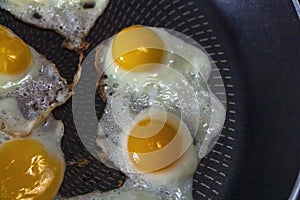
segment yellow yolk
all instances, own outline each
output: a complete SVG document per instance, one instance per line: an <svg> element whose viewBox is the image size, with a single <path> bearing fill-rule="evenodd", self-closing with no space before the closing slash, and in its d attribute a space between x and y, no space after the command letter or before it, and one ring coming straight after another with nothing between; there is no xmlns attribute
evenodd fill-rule
<svg viewBox="0 0 300 200"><path fill-rule="evenodd" d="M48 153L43 145L37 141L29 139L22 139L18 140L15 140L4 143L0 149L0 200L19 200L23 199L38 200L53 199L56 195L62 182L65 168L63 163L59 158Z"/></svg>
<svg viewBox="0 0 300 200"><path fill-rule="evenodd" d="M0 27L0 74L8 75L11 76L23 74L28 68L31 62L32 56L31 58L31 53L29 47L20 39L12 35L8 30L1 26Z"/></svg>
<svg viewBox="0 0 300 200"><path fill-rule="evenodd" d="M3 41L7 36L7 30L3 27L0 25L0 41Z"/></svg>
<svg viewBox="0 0 300 200"><path fill-rule="evenodd" d="M122 68L128 71L132 70L136 67L146 64L155 63L161 63L164 57L165 53L165 49L163 41L150 29L142 26L132 26L122 30L122 31L117 34L113 42L112 51L113 58L118 65ZM147 68L143 70L148 70Z"/></svg>
<svg viewBox="0 0 300 200"><path fill-rule="evenodd" d="M177 131L172 126L165 122L159 120L153 119L148 118L139 122L136 127L133 128L128 138L127 146L131 161L136 168L144 172L151 172L155 171L160 170L167 167L172 163L166 164L168 165L162 164L167 160L171 157L175 158L174 163L178 158L174 156L179 155L181 148L178 142L174 144L177 148L172 148L169 152L158 151L162 149L168 145L173 140L177 133ZM152 163L161 163L161 169L151 169ZM152 153L154 152L159 152L151 156L147 156L147 153Z"/></svg>

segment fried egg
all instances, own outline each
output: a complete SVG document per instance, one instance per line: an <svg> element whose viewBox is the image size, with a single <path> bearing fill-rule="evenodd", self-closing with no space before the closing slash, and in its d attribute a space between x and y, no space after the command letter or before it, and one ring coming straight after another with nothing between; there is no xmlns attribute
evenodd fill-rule
<svg viewBox="0 0 300 200"><path fill-rule="evenodd" d="M123 30L118 34L99 45L95 60L96 70L102 74L99 86L100 95L106 102L105 110L99 122L97 140L97 144L100 148L99 157L106 165L119 169L130 178L130 184L125 187L154 191L162 198L183 199L192 199L192 177L200 160L210 151L222 129L225 119L225 108L218 98L213 94L207 83L211 72L211 62L208 56L201 47L194 46L184 40L184 37L177 36L171 31L166 29L140 26L133 26Z"/></svg>
<svg viewBox="0 0 300 200"><path fill-rule="evenodd" d="M2 0L0 3L0 7L10 12L14 15L19 18L23 21L37 26L43 28L50 29L54 30L60 34L65 38L64 46L70 49L75 50L83 49L87 47L87 45L84 41L85 37L93 26L97 18L101 15L108 4L109 0Z"/></svg>
<svg viewBox="0 0 300 200"><path fill-rule="evenodd" d="M192 177L198 165L198 157L196 149L193 143L193 139L191 134L184 122L175 115L169 112L164 112L156 108L152 108L143 110L136 118L135 125L126 127L124 131L118 136L114 134L110 135L103 129L107 127L100 121L97 143L106 157L100 159L112 161L114 167L126 174L132 181L124 188L142 188L142 190L152 190L162 197L175 197L177 193L181 193L180 198L191 198L191 191L185 189L191 187Z"/></svg>
<svg viewBox="0 0 300 200"><path fill-rule="evenodd" d="M0 133L0 156L1 160L0 165L0 200L23 199L54 199L56 196L64 177L65 167L65 163L63 153L61 149L61 141L64 131L64 127L62 121L57 121L51 116L46 121L33 130L32 134L26 137L13 137L1 132Z"/></svg>
<svg viewBox="0 0 300 200"><path fill-rule="evenodd" d="M51 113L54 108L66 102L68 98L72 95L72 86L68 86L65 79L61 77L54 64L36 51L28 45L7 28L0 26L0 131L13 135L19 135L23 136L29 134L35 126L36 126Z"/></svg>
<svg viewBox="0 0 300 200"><path fill-rule="evenodd" d="M108 76L112 78L116 78L133 87L139 86L144 79L149 77L149 74L153 75L161 75L163 69L154 64L162 64L173 68L181 72L179 67L184 68L189 68L194 67L206 82L208 80L211 72L211 63L204 50L196 47L175 36L171 35L172 31L167 29L150 27L139 26L135 25L124 29L116 35L108 39L99 46L99 48L103 48L97 58L99 63L97 69L98 71L103 72ZM164 79L171 79L172 76L168 76L165 75ZM195 72L195 70L189 69L189 71Z"/></svg>

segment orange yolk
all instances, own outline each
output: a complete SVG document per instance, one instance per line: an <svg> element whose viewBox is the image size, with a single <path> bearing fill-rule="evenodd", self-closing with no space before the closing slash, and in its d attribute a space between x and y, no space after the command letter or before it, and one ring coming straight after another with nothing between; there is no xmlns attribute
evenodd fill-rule
<svg viewBox="0 0 300 200"><path fill-rule="evenodd" d="M163 169L167 167L173 163L164 164L165 161L170 159L170 157L175 158L173 162L177 161L177 155L179 155L180 147L180 143L176 143L169 147L171 151L166 152L160 151L168 145L173 140L176 135L178 130L174 129L168 122L163 122L159 120L147 118L147 119L140 121L132 130L129 135L128 140L127 146L131 161L138 170L145 172L152 172L157 171ZM151 168L152 163L161 163L161 167L155 169ZM152 156L147 156L147 153L159 152Z"/></svg>
<svg viewBox="0 0 300 200"><path fill-rule="evenodd" d="M65 166L61 160L57 157L48 153L43 145L37 141L29 139L21 139L17 140L13 140L2 144L0 151L0 156L1 160L0 165L0 200L19 200L24 199L37 200L54 199L59 189L63 179L65 168Z"/></svg>
<svg viewBox="0 0 300 200"><path fill-rule="evenodd" d="M31 62L32 57L31 54L29 47L25 44L25 42L15 36L2 26L0 26L0 74L2 74L11 76L23 74L28 68Z"/></svg>
<svg viewBox="0 0 300 200"><path fill-rule="evenodd" d="M123 69L128 71L132 70L136 67L146 64L157 63L161 63L165 55L165 49L163 41L150 29L142 26L132 26L122 30L122 31L117 34L113 42L112 47L112 52L113 58L118 65ZM143 71L148 70L147 68Z"/></svg>

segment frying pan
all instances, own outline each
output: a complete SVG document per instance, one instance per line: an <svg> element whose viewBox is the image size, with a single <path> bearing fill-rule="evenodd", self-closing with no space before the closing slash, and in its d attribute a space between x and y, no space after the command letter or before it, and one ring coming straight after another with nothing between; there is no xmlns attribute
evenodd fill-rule
<svg viewBox="0 0 300 200"><path fill-rule="evenodd" d="M105 12L98 20L86 39L90 44L90 48L85 52L85 56L102 41L115 34L123 28L135 24L168 28L178 31L190 36L204 47L219 69L221 76L211 76L215 79L223 79L226 91L226 95L227 101L227 117L221 136L213 149L200 163L194 177L193 199L285 199L289 196L297 176L300 161L299 136L296 132L300 127L298 122L300 110L298 97L300 96L299 81L300 70L296 68L300 61L296 54L300 54L299 32L299 22L291 2L287 1L235 1L215 0L209 1L201 0L197 1L185 0L111 0ZM72 99L63 106L54 111L56 118L64 120L66 128L65 135L63 139L62 146L67 164L67 169L64 181L60 190L60 194L69 197L94 191L107 191L119 187L126 178L121 172L108 168L90 154L80 140L75 127L72 112ZM71 83L76 71L79 58L76 53L61 47L63 39L53 31L40 29L24 23L16 19L8 12L0 10L0 23L11 29L29 44L55 62L62 76ZM98 110L103 109L103 105L99 105Z"/></svg>

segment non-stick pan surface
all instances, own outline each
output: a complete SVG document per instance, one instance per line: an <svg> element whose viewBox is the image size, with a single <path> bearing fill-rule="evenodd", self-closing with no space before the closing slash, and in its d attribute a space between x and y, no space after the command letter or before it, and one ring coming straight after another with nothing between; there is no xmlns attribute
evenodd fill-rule
<svg viewBox="0 0 300 200"><path fill-rule="evenodd" d="M238 52L232 36L228 32L227 22L219 12L214 3L203 0L199 1L183 0L162 0L158 1L150 0L111 0L103 15L98 19L95 26L87 37L90 46L85 55L101 42L124 28L133 24L140 24L151 26L163 27L176 30L190 36L204 47L220 70L221 76L212 74L213 79L223 79L227 94L217 94L220 96L225 95L227 99L227 115L225 125L221 135L213 150L202 160L194 177L194 199L224 199L232 194L232 185L236 177L236 170L239 165L244 139L246 119L244 115L245 111L245 90L240 74L242 70L238 64L236 55ZM64 121L66 130L62 145L66 161L68 165L63 185L60 190L61 195L69 197L94 191L107 191L120 186L126 178L122 173L111 169L102 164L89 153L81 142L77 134L72 115L72 99L68 103L55 111L56 117ZM74 52L61 48L62 38L57 34L48 30L43 30L21 22L13 17L10 13L0 10L0 23L10 28L29 44L57 64L62 76L71 82L76 71L79 60L78 55ZM219 87L217 84L210 87Z"/></svg>

